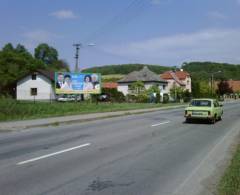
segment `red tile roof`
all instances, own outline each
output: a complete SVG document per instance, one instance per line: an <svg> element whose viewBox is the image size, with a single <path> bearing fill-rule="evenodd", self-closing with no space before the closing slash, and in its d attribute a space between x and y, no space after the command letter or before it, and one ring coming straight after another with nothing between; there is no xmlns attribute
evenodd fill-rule
<svg viewBox="0 0 240 195"><path fill-rule="evenodd" d="M231 80L227 81L229 84L230 88L232 88L233 92L239 92L240 90L240 81L238 80Z"/></svg>
<svg viewBox="0 0 240 195"><path fill-rule="evenodd" d="M177 76L179 80L185 80L187 76L191 76L190 75L188 72L184 71L177 71L175 72L174 72L176 76ZM174 71L166 71L168 72L164 72L164 73L160 75L161 78L166 80L173 79L174 79L171 73Z"/></svg>
<svg viewBox="0 0 240 195"><path fill-rule="evenodd" d="M103 85L103 88L113 89L118 87L118 84L114 82L105 82L107 83L103 83L102 87Z"/></svg>
<svg viewBox="0 0 240 195"><path fill-rule="evenodd" d="M233 91L234 92L240 92L240 80L227 80L229 81L225 81L229 84L229 86ZM218 85L220 81L215 81L215 85L214 86L216 90L218 87Z"/></svg>

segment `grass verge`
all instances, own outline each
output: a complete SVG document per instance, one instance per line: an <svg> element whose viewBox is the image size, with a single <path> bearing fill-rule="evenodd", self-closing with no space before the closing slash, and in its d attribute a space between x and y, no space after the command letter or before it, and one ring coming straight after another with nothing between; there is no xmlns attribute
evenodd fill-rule
<svg viewBox="0 0 240 195"><path fill-rule="evenodd" d="M48 117L61 116L92 113L110 112L113 111L123 111L139 109L153 108L170 106L171 105L180 105L179 103L163 104L138 103L101 103L97 104L84 102L51 102L53 103L47 102L40 102L22 101L18 101L11 99L0 99L0 121L22 120L27 119L46 118Z"/></svg>
<svg viewBox="0 0 240 195"><path fill-rule="evenodd" d="M218 185L218 194L221 195L240 195L240 143L237 147L237 148L230 163L230 165L226 170Z"/></svg>

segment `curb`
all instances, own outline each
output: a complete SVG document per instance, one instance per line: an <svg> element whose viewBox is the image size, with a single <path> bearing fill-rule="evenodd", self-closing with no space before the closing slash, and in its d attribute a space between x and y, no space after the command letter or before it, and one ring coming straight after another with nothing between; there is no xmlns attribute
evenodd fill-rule
<svg viewBox="0 0 240 195"><path fill-rule="evenodd" d="M67 124L80 123L98 120L102 119L111 118L130 115L135 114L140 114L154 112L162 110L166 110L186 107L185 103L184 105L169 106L156 108L148 109L127 110L123 111L109 112L101 113L97 113L78 115L65 116L48 118L29 120L16 121L6 122L0 122L0 131L15 131L38 127L57 126L63 124Z"/></svg>

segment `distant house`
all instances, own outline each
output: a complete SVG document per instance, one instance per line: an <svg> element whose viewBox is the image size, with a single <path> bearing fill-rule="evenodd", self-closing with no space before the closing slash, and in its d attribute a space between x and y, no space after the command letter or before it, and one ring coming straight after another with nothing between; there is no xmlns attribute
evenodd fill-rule
<svg viewBox="0 0 240 195"><path fill-rule="evenodd" d="M159 78L166 80L168 83L167 88L166 90L168 91L175 86L180 87L181 87L185 90L189 90L190 93L191 91L191 78L189 73L185 71L181 70L182 71L169 71L165 72L159 76L161 77Z"/></svg>
<svg viewBox="0 0 240 195"><path fill-rule="evenodd" d="M228 82L230 88L232 89L233 93L239 93L240 91L240 80L230 80L226 81Z"/></svg>
<svg viewBox="0 0 240 195"><path fill-rule="evenodd" d="M45 70L37 70L26 75L17 81L16 92L16 96L17 100L48 100L55 99L54 85L54 72L50 72Z"/></svg>
<svg viewBox="0 0 240 195"><path fill-rule="evenodd" d="M117 89L125 95L131 93L130 86L133 83L138 81L142 81L143 82L146 89L148 89L152 86L154 85L158 85L161 92L162 93L167 93L166 87L167 85L167 81L164 80L159 77L158 75L151 71L146 67L143 68L143 69L139 71L135 71L130 73L120 80L118 81L118 85Z"/></svg>
<svg viewBox="0 0 240 195"><path fill-rule="evenodd" d="M227 82L229 86L232 90L232 94L239 94L240 92L240 80L229 80L225 81ZM220 81L215 81L214 86L214 90L217 90L218 88L218 83L219 85Z"/></svg>
<svg viewBox="0 0 240 195"><path fill-rule="evenodd" d="M109 89L117 89L118 87L118 83L114 82L105 82L102 84L102 88Z"/></svg>

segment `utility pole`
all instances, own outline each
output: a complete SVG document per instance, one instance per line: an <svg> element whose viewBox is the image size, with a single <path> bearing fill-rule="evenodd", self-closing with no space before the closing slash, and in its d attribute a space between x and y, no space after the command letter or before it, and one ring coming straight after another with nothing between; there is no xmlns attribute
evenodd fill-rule
<svg viewBox="0 0 240 195"><path fill-rule="evenodd" d="M76 52L75 57L76 61L75 68L75 72L79 72L79 53L80 47L83 45L80 43L76 43L78 44L73 44L74 47L76 47Z"/></svg>
<svg viewBox="0 0 240 195"><path fill-rule="evenodd" d="M214 75L219 73L223 73L222 72L220 69L219 71L211 73L211 94L213 97L214 85L215 85L214 82Z"/></svg>

